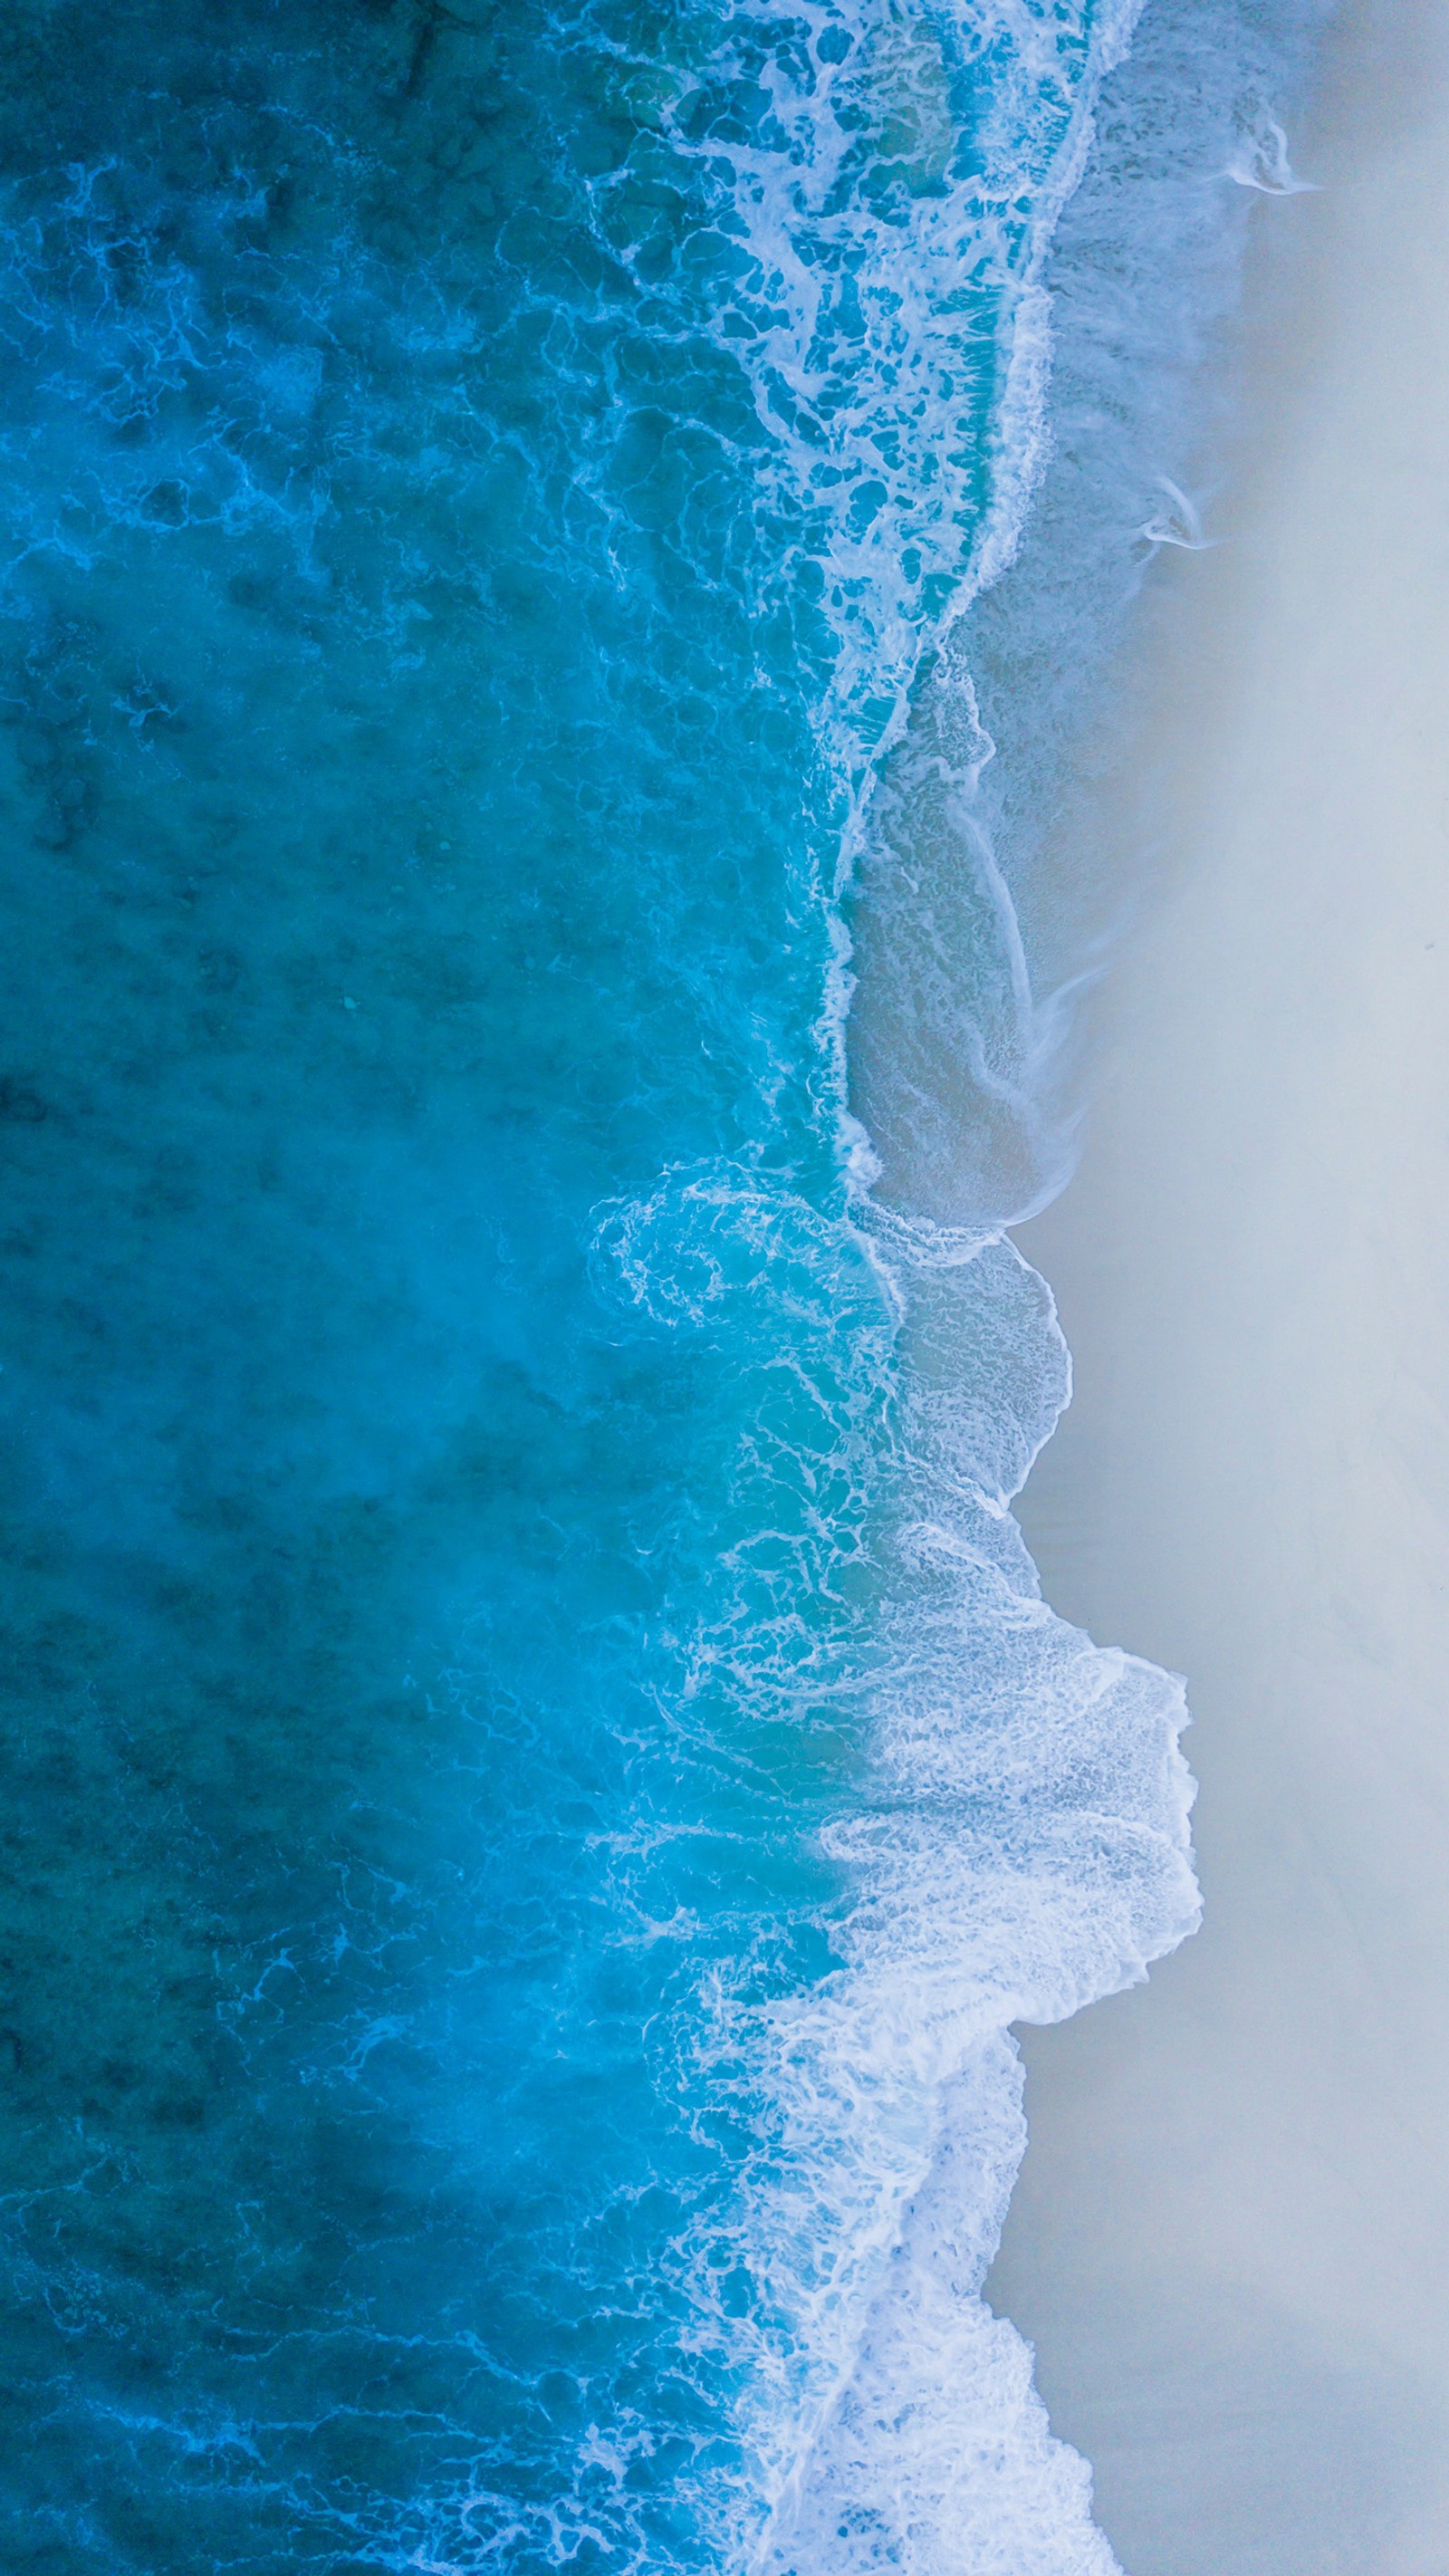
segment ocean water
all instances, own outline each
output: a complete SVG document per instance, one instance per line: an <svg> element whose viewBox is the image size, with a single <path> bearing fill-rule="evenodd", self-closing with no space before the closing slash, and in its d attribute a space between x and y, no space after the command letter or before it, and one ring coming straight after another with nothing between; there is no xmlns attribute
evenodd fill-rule
<svg viewBox="0 0 1449 2576"><path fill-rule="evenodd" d="M1022 2341L978 2296L1023 2144L1012 2021L1056 2018L1137 1975L1194 1923L1179 1683L1064 1626L1043 1603L1009 1506L1069 1392L1050 1296L1002 1231L1068 1169L1062 1042L1112 887L1080 881L1060 801L1133 598L1162 545L1186 538L1248 208L1285 181L1281 125L1312 36L1307 0L1057 0L673 0L110 0L14 0L0 32L3 940L5 1789L0 2560L18 2576L719 2573L723 2576L1107 2576L1086 2465L1050 2435Z"/></svg>

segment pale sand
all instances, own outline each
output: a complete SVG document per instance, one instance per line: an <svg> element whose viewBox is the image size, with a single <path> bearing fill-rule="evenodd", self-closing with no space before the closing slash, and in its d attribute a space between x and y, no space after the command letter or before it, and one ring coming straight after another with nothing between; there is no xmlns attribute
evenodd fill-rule
<svg viewBox="0 0 1449 2576"><path fill-rule="evenodd" d="M1150 788L1118 808L1123 838L1158 830L1177 870L1174 889L1106 986L1096 1104L1079 1178L1021 1243L1055 1286L1077 1365L1077 1401L1029 1484L1021 1513L1051 1601L1087 1627L1188 1675L1205 1929L1136 1991L1026 2040L1031 2145L989 2297L1031 2336L1054 2425L1095 2462L1099 2516L1131 2576L1445 2576L1449 2568L1449 6L1397 0L1334 39L1319 124L1294 145L1326 192L1261 208L1250 311L1249 432L1233 487L1213 508L1222 548L1174 566L1150 657Z"/></svg>

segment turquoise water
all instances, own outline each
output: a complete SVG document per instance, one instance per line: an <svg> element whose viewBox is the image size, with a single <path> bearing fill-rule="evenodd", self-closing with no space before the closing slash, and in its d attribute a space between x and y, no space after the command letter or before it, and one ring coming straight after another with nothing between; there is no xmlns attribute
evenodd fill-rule
<svg viewBox="0 0 1449 2576"><path fill-rule="evenodd" d="M3 49L3 705L6 1586L4 2384L0 2557L27 2576L287 2571L1109 2570L1081 2461L1049 2437L1020 2340L977 2297L1022 2143L1011 2019L1054 2017L1135 1974L1193 1921L1178 1686L1052 1618L1007 1508L1068 1389L1050 1298L999 1231L1066 1167L1049 1072L1085 913L1048 823L1090 671L1152 554L1151 495L1196 433L1187 386L1232 278L1267 75L1300 37L1256 18L1096 8L530 6L388 0L16 0Z"/></svg>

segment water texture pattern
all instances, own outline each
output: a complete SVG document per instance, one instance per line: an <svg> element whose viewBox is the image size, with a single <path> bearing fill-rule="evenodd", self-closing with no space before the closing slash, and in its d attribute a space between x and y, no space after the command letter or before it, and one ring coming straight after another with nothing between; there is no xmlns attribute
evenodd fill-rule
<svg viewBox="0 0 1449 2576"><path fill-rule="evenodd" d="M1274 51L1257 18L1163 9L1137 39L1126 7L595 0L562 17L529 0L15 0L0 36L1 805L6 840L3 1417L6 1511L4 2346L0 2556L16 2576L363 2576L361 2571L1109 2576L1084 2464L1050 2437L1020 2340L978 2298L1022 2145L1013 2018L1053 2018L1137 1975L1194 1920L1177 1683L1064 1627L1044 1605L1008 1507L1068 1393L1051 1299L1000 1230L1062 1167L1047 1101L1052 873L1031 825L1080 709L1051 638L1069 612L1080 680L1149 558L1155 474L1182 475L1197 344L1227 292Z"/></svg>

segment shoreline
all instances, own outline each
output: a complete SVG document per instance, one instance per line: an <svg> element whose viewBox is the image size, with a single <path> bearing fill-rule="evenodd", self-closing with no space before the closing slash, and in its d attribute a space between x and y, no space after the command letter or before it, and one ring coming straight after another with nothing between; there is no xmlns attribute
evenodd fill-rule
<svg viewBox="0 0 1449 2576"><path fill-rule="evenodd" d="M1135 1990L1024 2040L1030 2145L986 2296L1031 2338L1053 2427L1093 2462L1099 2519L1131 2576L1443 2576L1449 2524L1449 1606L1449 16L1421 0L1377 4L1326 34L1318 104L1292 159L1322 190L1261 209L1244 314L1246 392L1233 482L1211 512L1217 548L1172 566L1143 619L1130 771L1107 790L1105 825L1127 848L1159 846L1170 878L1096 1000L1094 1105L1078 1178L1016 1238L1057 1294L1078 1393L1018 1505L1047 1599L1097 1638L1187 1673L1205 1928Z"/></svg>

